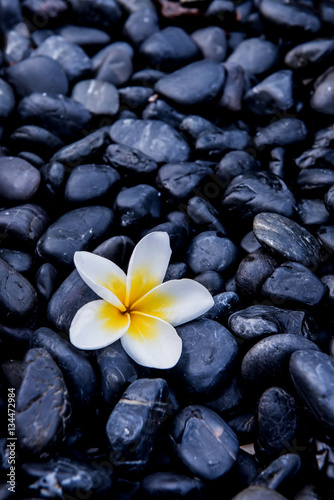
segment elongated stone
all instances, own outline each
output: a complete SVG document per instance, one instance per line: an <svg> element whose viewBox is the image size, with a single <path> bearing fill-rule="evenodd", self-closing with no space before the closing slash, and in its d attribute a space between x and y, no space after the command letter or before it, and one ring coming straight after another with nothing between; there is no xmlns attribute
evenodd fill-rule
<svg viewBox="0 0 334 500"><path fill-rule="evenodd" d="M0 280L2 284L0 291L0 307L4 315L9 318L14 317L23 317L33 312L33 310L37 302L37 295L35 290L28 280L21 274L16 271L2 259L0 259Z"/></svg>
<svg viewBox="0 0 334 500"><path fill-rule="evenodd" d="M33 204L25 204L16 207L0 210L0 231L4 238L13 241L17 242L21 241L29 245L34 245L46 230L49 223L49 217L45 210L40 206Z"/></svg>

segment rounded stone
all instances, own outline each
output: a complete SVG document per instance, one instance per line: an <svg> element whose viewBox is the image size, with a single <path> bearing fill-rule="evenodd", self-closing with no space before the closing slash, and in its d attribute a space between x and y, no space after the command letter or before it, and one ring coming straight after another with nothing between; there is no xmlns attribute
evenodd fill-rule
<svg viewBox="0 0 334 500"><path fill-rule="evenodd" d="M29 281L6 262L0 258L0 280L2 284L0 291L0 309L1 307L3 317L7 319L24 317L32 313L37 303L37 295L35 290Z"/></svg>
<svg viewBox="0 0 334 500"><path fill-rule="evenodd" d="M106 199L106 203L110 202L112 195L115 190L115 185L120 181L120 174L114 169L106 165L100 165L93 164L89 165L81 165L73 169L66 183L64 197L67 202L72 203L81 204L99 202Z"/></svg>
<svg viewBox="0 0 334 500"><path fill-rule="evenodd" d="M76 83L72 90L71 98L78 102L79 102L94 115L103 115L112 116L118 113L119 107L119 97L117 89L113 84L105 81L90 79L92 80L84 80Z"/></svg>
<svg viewBox="0 0 334 500"><path fill-rule="evenodd" d="M262 129L255 135L254 142L256 148L259 149L265 147L286 146L293 145L304 142L308 136L308 131L304 122L297 118L282 118L273 122L266 127Z"/></svg>
<svg viewBox="0 0 334 500"><path fill-rule="evenodd" d="M223 29L217 26L208 26L208 27L199 29L193 32L191 36L200 49L204 58L220 62L224 61L226 55L227 49L226 35Z"/></svg>
<svg viewBox="0 0 334 500"><path fill-rule="evenodd" d="M332 115L334 114L334 68L332 65L315 83L315 89L314 93L311 98L310 103L311 107L316 111L320 113Z"/></svg>
<svg viewBox="0 0 334 500"><path fill-rule="evenodd" d="M6 118L11 114L15 107L15 96L11 86L7 83L7 82L0 78L0 118Z"/></svg>
<svg viewBox="0 0 334 500"><path fill-rule="evenodd" d="M0 197L4 200L12 202L24 202L32 198L36 192L40 184L41 176L39 171L29 163L21 158L9 156L7 157L0 157Z"/></svg>
<svg viewBox="0 0 334 500"><path fill-rule="evenodd" d="M228 58L228 62L236 63L243 67L247 71L256 75L262 74L268 71L277 63L279 54L277 46L271 42L260 38L248 38L248 39L240 43Z"/></svg>
<svg viewBox="0 0 334 500"><path fill-rule="evenodd" d="M159 218L161 214L161 201L158 190L149 185L143 184L139 184L129 188L124 188L117 196L115 202L115 207L120 215L120 222L122 227L134 226L145 222L154 220Z"/></svg>
<svg viewBox="0 0 334 500"><path fill-rule="evenodd" d="M284 111L292 107L294 103L293 96L293 82L292 71L288 70L282 70L272 74L247 92L244 97L244 101L249 109L256 114L261 115L270 115L280 110Z"/></svg>
<svg viewBox="0 0 334 500"><path fill-rule="evenodd" d="M194 238L190 244L188 250L186 260L187 263L193 272L197 274L207 271L216 271L219 273L227 273L235 263L238 255L238 251L237 248L232 241L223 234L215 231L207 231L201 233Z"/></svg>
<svg viewBox="0 0 334 500"><path fill-rule="evenodd" d="M212 173L212 171L210 167L200 163L192 162L184 162L180 163L167 163L162 166L157 173L156 182L157 186L167 192L168 194L177 199L182 199L188 197L199 185L204 179Z"/></svg>

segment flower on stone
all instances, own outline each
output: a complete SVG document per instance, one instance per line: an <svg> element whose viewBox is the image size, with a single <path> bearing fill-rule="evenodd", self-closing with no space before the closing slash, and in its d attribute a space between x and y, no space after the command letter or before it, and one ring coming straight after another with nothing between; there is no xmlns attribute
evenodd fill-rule
<svg viewBox="0 0 334 500"><path fill-rule="evenodd" d="M135 247L129 262L127 275L115 263L98 255L83 251L75 252L74 263L79 274L86 283L101 299L88 303L78 310L72 321L70 328L70 340L73 345L81 349L97 349L105 347L120 339L125 352L139 364L149 367L164 369L173 367L179 360L182 349L182 342L174 327L197 318L211 308L214 302L210 293L202 284L190 279L171 280L163 282L171 255L169 237L166 232L152 232L145 236Z"/></svg>

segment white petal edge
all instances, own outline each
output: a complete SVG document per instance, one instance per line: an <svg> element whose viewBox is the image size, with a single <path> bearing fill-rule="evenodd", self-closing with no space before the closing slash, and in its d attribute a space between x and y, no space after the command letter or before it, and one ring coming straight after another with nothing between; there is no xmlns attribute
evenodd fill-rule
<svg viewBox="0 0 334 500"><path fill-rule="evenodd" d="M133 313L131 316L131 323L128 331L121 339L122 346L129 356L137 363L146 367L162 369L169 369L176 365L181 355L182 349L182 341L173 327L164 321L147 315ZM149 333L148 338L131 335L131 325L136 318L134 317L140 317L143 322L143 327Z"/></svg>
<svg viewBox="0 0 334 500"><path fill-rule="evenodd" d="M74 253L74 264L80 276L91 289L100 297L121 310L125 310L124 306L120 299L110 290L103 284L110 280L115 279L121 281L126 287L126 275L122 269L110 260L92 253L83 251L79 251Z"/></svg>
<svg viewBox="0 0 334 500"><path fill-rule="evenodd" d="M149 315L155 316L169 323L175 327L184 323L195 319L209 310L214 304L213 298L209 291L201 284L191 279L181 279L179 280L171 280L161 284L149 292L142 298L133 305L133 309Z"/></svg>
<svg viewBox="0 0 334 500"><path fill-rule="evenodd" d="M124 325L115 326L114 330L106 329L103 323L99 318L99 314L101 307L105 306L106 301L102 300L97 300L88 303L79 309L72 321L69 332L70 340L73 345L78 348L83 350L98 349L108 346L123 336L128 329L130 322L130 316L127 314L122 316L117 308L110 305L110 308L113 308L117 319L121 316L124 318Z"/></svg>
<svg viewBox="0 0 334 500"><path fill-rule="evenodd" d="M129 262L127 277L126 305L134 302L144 295L150 290L162 282L166 273L171 255L171 251L169 237L168 233L156 231L148 234L138 242L134 249ZM146 283L142 284L146 279Z"/></svg>

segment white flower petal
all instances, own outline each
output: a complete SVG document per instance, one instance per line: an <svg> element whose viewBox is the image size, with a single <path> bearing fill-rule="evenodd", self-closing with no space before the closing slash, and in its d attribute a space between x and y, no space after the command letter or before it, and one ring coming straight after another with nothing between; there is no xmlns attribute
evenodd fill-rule
<svg viewBox="0 0 334 500"><path fill-rule="evenodd" d="M180 357L182 349L182 342L175 329L167 323L157 318L139 313L131 313L130 326L126 333L121 339L122 346L129 356L139 364L147 367L165 369L173 367L178 361Z"/></svg>
<svg viewBox="0 0 334 500"><path fill-rule="evenodd" d="M180 280L170 280L158 286L149 292L132 306L133 310L157 317L169 323L174 326L193 320L210 309L213 305L214 301L210 293L204 286L197 282L189 279L182 279Z"/></svg>
<svg viewBox="0 0 334 500"><path fill-rule="evenodd" d="M95 254L83 251L77 251L74 256L74 262L77 270L81 277L94 292L106 301L122 310L126 310L124 306L126 289L126 275L117 265L108 259Z"/></svg>
<svg viewBox="0 0 334 500"><path fill-rule="evenodd" d="M127 278L126 306L133 304L137 300L153 288L162 283L167 269L171 254L171 251L168 234L165 232L153 232L145 236L135 247L131 256L128 269Z"/></svg>
<svg viewBox="0 0 334 500"><path fill-rule="evenodd" d="M130 315L121 313L118 308L103 300L97 300L89 303L80 308L73 319L70 328L70 340L72 344L80 349L99 349L111 344L123 336L129 327L130 321Z"/></svg>

